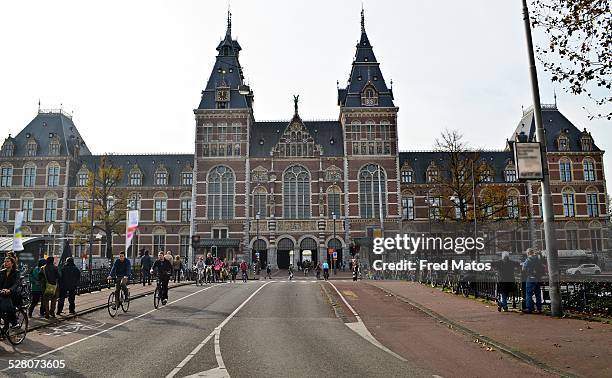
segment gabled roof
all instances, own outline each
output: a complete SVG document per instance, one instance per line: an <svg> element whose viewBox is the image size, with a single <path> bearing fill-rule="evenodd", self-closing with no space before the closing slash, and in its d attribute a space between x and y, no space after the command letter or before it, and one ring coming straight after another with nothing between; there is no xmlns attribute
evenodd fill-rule
<svg viewBox="0 0 612 378"><path fill-rule="evenodd" d="M61 110L39 110L37 116L23 129L12 139L15 146L13 156L20 157L26 156L26 146L29 141L33 140L37 142L38 147L36 156L49 156L49 142L53 139L57 138L60 143L60 156L72 156L77 145L79 149L79 156L90 155L91 153L73 122L71 115Z"/></svg>
<svg viewBox="0 0 612 378"><path fill-rule="evenodd" d="M556 141L559 136L562 132L568 137L569 145L569 151L582 151L581 142L581 137L585 131L581 131L559 111L556 105L542 104L542 112L543 124L545 131L547 150L553 152L559 151ZM510 140L515 141L522 132L527 137L527 141L536 141L536 128L533 107L530 107L525 111ZM601 151L593 141L592 146L592 151Z"/></svg>
<svg viewBox="0 0 612 378"><path fill-rule="evenodd" d="M109 162L114 166L123 168L124 174L121 186L128 186L130 172L133 168L138 167L142 173L142 186L159 186L154 183L155 173L158 168L163 166L168 172L168 186L181 186L181 173L188 167L193 167L194 154L171 154L165 155L161 154L157 155L110 155L92 155L86 156L81 159L82 164L77 166L77 171L81 169L85 165L87 169L92 170L99 166L101 158L106 157ZM76 177L73 176L71 185L76 186ZM136 191L138 187L133 187Z"/></svg>
<svg viewBox="0 0 612 378"><path fill-rule="evenodd" d="M285 130L292 121L260 121L253 124L251 128L250 153L250 157L270 157L270 153L279 141ZM342 131L340 122L336 121L302 121L305 127L316 143L322 146L323 150L323 156L334 157L339 157L344 155Z"/></svg>
<svg viewBox="0 0 612 378"><path fill-rule="evenodd" d="M364 107L361 102L361 94L367 85L371 85L375 89L378 94L378 103L377 107L394 107L392 90L388 88L381 71L365 29L364 12L362 9L361 18L361 35L360 40L356 47L357 48L350 75L347 87L342 89L338 89L338 105L344 107Z"/></svg>

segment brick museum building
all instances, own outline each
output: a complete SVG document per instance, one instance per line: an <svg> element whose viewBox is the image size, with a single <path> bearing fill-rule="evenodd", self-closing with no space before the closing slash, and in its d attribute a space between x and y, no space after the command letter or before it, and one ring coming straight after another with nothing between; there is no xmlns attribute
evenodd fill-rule
<svg viewBox="0 0 612 378"><path fill-rule="evenodd" d="M351 253L367 254L372 235L430 231L443 223L437 211L451 201L437 192L434 178L443 175L444 153L398 151L398 132L407 127L397 123L399 107L395 103L392 89L386 82L365 29L362 15L360 37L346 86L338 88L338 117L328 121L309 121L300 117L298 96L285 121L257 121L253 109L254 91L245 84L239 58L242 47L232 37L230 19L226 34L217 47L216 60L195 112L194 147L179 155L148 154L108 155L108 160L125 171L120 185L129 191L132 205L140 211L140 225L133 250L145 247L153 252L166 249L192 258L191 235L200 236L195 255L209 251L229 258L259 259L282 269L304 258L319 261L328 257L329 248L337 252L338 261L348 261ZM4 140L0 154L0 237L12 237L15 211L24 210L24 237L45 242L38 252L60 254L62 241L68 241L75 256L88 255L88 244L75 243L74 223L87 216L88 199L80 196L90 171L99 165L102 155L94 155L70 115L62 110L41 110L19 133ZM602 152L589 132L572 124L553 104L543 108L559 250L607 251L607 201ZM481 152L479 158L487 167L487 176L475 189L475 197L489 185L507 192L508 212L518 225L531 222L536 231L531 237L527 226L516 227L509 235L509 247L490 242L490 254L505 250L520 252L535 238L540 238L539 183L517 182L511 149L514 140L535 140L533 110L526 110L518 119L518 125L496 125L508 129L507 149ZM103 256L105 243L112 243L115 255L124 248L124 235L96 235L93 256ZM54 236L48 233L50 224L54 224Z"/></svg>

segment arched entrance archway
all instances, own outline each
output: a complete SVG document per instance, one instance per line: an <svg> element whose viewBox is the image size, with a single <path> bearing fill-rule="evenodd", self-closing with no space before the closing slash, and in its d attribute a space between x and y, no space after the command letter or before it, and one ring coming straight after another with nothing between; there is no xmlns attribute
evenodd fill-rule
<svg viewBox="0 0 612 378"><path fill-rule="evenodd" d="M261 268L266 266L268 261L267 258L267 246L265 240L258 239L253 242L252 253L252 261L255 262L259 259Z"/></svg>
<svg viewBox="0 0 612 378"><path fill-rule="evenodd" d="M291 239L287 238L283 238L278 241L277 248L277 264L280 269L288 269L291 262L290 260L290 256L289 252L294 249L294 243Z"/></svg>
<svg viewBox="0 0 612 378"><path fill-rule="evenodd" d="M306 260L310 260L316 265L318 258L318 248L316 240L312 238L308 237L303 239L300 243L300 260L302 263ZM306 251L310 251L310 256L304 253Z"/></svg>
<svg viewBox="0 0 612 378"><path fill-rule="evenodd" d="M342 248L342 244L340 240L336 238L331 238L327 244L327 248L332 248L337 254L337 258L334 263L333 256L327 253L327 258L329 266L333 269L335 267L336 269L340 268L343 260Z"/></svg>

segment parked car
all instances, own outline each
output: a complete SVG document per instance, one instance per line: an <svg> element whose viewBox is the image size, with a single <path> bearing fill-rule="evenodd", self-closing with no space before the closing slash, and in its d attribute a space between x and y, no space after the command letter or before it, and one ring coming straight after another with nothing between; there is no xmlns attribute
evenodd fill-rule
<svg viewBox="0 0 612 378"><path fill-rule="evenodd" d="M600 274L601 272L601 268L595 264L581 264L580 266L573 268L571 268L567 269L567 273L570 274L576 275L585 274Z"/></svg>

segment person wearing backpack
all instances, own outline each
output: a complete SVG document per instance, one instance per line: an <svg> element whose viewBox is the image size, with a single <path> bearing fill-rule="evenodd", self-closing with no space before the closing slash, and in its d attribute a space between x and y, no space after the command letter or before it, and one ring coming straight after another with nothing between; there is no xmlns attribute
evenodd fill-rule
<svg viewBox="0 0 612 378"><path fill-rule="evenodd" d="M57 298L59 278L60 278L58 269L54 264L54 258L50 255L46 260L46 264L41 269L39 276L41 284L41 290L43 294L43 306L46 320L50 317L55 318L55 310Z"/></svg>
<svg viewBox="0 0 612 378"><path fill-rule="evenodd" d="M28 315L31 319L35 306L40 302L39 316L44 317L44 310L42 302L42 291L40 279L39 277L41 269L45 264L47 262L43 259L40 259L37 264L30 272L29 277L29 281L31 285L31 291L32 297L30 305L28 311Z"/></svg>

